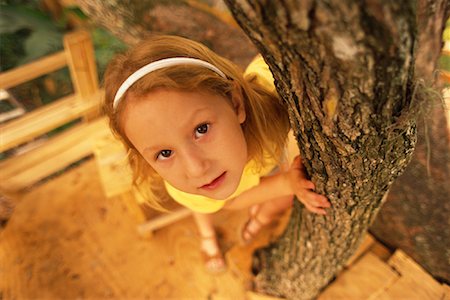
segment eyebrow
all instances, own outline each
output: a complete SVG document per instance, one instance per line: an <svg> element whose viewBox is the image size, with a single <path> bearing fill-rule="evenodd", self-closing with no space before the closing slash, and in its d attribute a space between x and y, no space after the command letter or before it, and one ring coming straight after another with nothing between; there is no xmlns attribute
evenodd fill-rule
<svg viewBox="0 0 450 300"><path fill-rule="evenodd" d="M190 118L186 122L186 124L192 124L194 121L197 115L204 111L209 110L207 107L203 107L196 110L192 113ZM145 147L142 153L144 154L149 151L153 152L160 149L165 148L158 145L153 145L155 146L149 146Z"/></svg>

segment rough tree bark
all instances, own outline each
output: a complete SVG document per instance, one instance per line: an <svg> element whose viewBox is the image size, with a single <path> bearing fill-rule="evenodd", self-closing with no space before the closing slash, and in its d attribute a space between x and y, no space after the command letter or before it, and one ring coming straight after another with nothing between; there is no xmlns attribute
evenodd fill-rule
<svg viewBox="0 0 450 300"><path fill-rule="evenodd" d="M450 229L449 225L450 205L450 126L449 101L446 105L442 105L437 101L428 100L424 103L426 107L418 120L418 141L411 162L399 179L395 181L389 192L388 198L370 229L371 233L384 243L393 248L400 248L427 270L435 278L450 283ZM427 81L426 85L431 86L438 74L435 63L441 52L441 42L439 38L442 34L442 30L450 12L449 2L429 0L418 2L421 6L418 10L418 46L416 60L416 74L419 80ZM439 88L439 81L435 87Z"/></svg>
<svg viewBox="0 0 450 300"><path fill-rule="evenodd" d="M304 162L318 192L327 195L333 206L326 217L311 214L296 203L286 232L276 243L256 253L256 286L258 290L273 295L296 299L312 299L334 277L357 247L368 227L374 219L392 182L403 172L411 157L416 139L415 118L420 107L421 87L417 85L414 73L417 35L416 13L418 8L415 1L344 1L340 0L314 1L225 0L236 20L257 46L274 74L278 91L288 108ZM446 6L446 1L433 1L432 6ZM420 8L432 9L431 5Z"/></svg>
<svg viewBox="0 0 450 300"><path fill-rule="evenodd" d="M255 281L259 290L271 294L295 299L312 298L333 278L360 242L363 235L374 218L391 183L404 169L410 158L415 140L415 114L420 109L419 92L414 74L414 60L421 76L427 76L434 70L443 22L444 10L448 8L448 0L429 0L409 1L370 0L366 1L317 1L226 0L237 20L265 57L275 75L277 87L289 110L297 134L302 155L319 192L326 194L333 203L333 209L327 217L314 216L305 211L297 204L286 232L277 244L256 254L258 274ZM134 43L151 32L176 33L204 43L244 67L255 53L240 33L213 16L187 4L196 1L134 1L98 1L76 0L90 17L130 43ZM425 27L435 26L435 32L419 31L419 48L416 53L416 13ZM209 0L210 4L219 0Z"/></svg>

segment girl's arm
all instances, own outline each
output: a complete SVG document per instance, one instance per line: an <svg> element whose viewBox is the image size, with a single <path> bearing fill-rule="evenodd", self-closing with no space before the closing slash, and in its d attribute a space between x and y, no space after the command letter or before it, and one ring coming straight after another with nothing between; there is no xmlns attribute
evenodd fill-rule
<svg viewBox="0 0 450 300"><path fill-rule="evenodd" d="M303 203L308 210L320 214L326 214L324 208L330 207L330 204L325 197L312 191L315 187L313 183L306 178L306 174L300 158L301 157L297 156L288 171L282 171L275 175L261 178L260 184L244 192L235 198L228 201L227 202L224 207L226 209L235 210L244 208L273 199L281 197L295 194L299 200Z"/></svg>

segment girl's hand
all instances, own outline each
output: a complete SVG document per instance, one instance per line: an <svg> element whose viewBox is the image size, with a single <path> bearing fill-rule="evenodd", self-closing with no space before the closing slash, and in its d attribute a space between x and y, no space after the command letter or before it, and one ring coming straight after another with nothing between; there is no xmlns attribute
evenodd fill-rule
<svg viewBox="0 0 450 300"><path fill-rule="evenodd" d="M314 192L315 187L314 183L306 178L306 174L305 169L301 161L300 156L296 156L289 170L286 172L288 185L292 192L292 194L296 195L300 202L302 202L309 211L326 216L326 212L324 208L330 207L331 205L327 198Z"/></svg>

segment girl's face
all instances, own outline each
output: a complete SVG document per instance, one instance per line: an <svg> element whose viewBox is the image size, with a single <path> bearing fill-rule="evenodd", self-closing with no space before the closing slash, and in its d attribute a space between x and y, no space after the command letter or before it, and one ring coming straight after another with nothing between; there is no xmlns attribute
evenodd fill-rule
<svg viewBox="0 0 450 300"><path fill-rule="evenodd" d="M241 126L246 117L242 99L228 100L220 96L207 93L189 92L183 92L165 89L158 89L148 94L141 99L130 99L124 111L123 120L125 134L135 147L158 174L176 188L184 192L206 196L215 199L225 199L237 189L244 168L248 160L247 153L247 144Z"/></svg>

